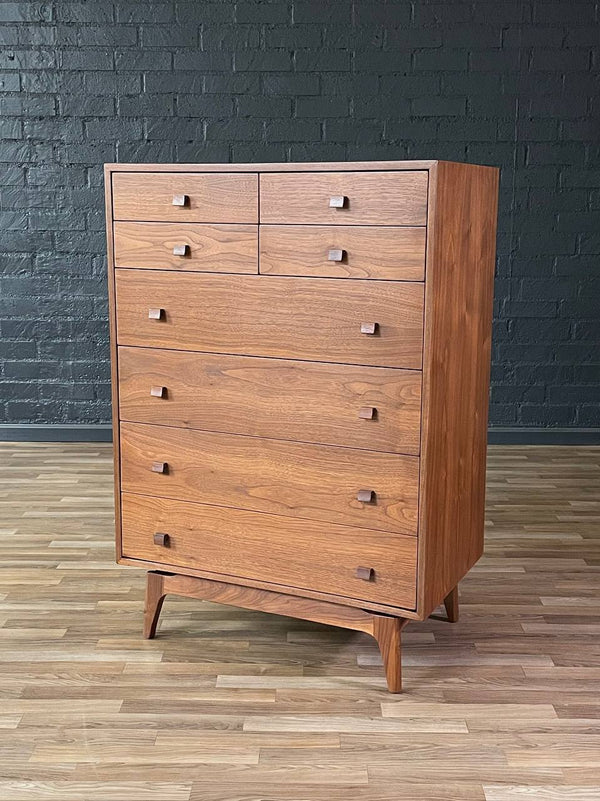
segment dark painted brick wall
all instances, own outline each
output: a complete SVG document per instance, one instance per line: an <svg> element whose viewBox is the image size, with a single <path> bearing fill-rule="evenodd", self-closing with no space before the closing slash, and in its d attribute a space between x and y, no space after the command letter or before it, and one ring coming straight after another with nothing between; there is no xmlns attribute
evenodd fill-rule
<svg viewBox="0 0 600 801"><path fill-rule="evenodd" d="M0 94L1 422L101 422L109 420L109 380L101 164L106 161L275 161L439 158L499 165L502 169L491 423L497 425L598 426L600 270L599 49L597 2L403 2L376 0L164 2L81 2L0 2Z"/></svg>

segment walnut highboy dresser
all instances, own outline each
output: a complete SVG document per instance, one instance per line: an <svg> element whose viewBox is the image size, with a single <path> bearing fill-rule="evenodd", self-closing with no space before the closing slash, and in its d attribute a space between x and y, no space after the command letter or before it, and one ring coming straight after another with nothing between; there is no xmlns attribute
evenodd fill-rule
<svg viewBox="0 0 600 801"><path fill-rule="evenodd" d="M498 174L493 168L437 161L412 162L225 165L106 165L115 452L118 562L148 568L144 635L154 637L164 595L174 593L366 631L379 642L390 691L401 690L400 634L409 619L423 620L443 601L451 621L458 616L457 584L482 553L486 438Z"/></svg>

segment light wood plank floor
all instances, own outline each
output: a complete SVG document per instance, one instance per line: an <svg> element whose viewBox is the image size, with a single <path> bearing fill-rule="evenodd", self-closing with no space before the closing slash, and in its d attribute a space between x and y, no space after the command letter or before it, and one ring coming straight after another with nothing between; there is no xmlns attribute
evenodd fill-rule
<svg viewBox="0 0 600 801"><path fill-rule="evenodd" d="M0 801L278 801L425 801L520 801L524 799L590 801L600 800L600 448L492 447L489 461L487 555L461 585L461 621L454 625L436 619L408 625L404 639L405 694L393 697L386 692L376 645L364 634L182 599L167 598L159 637L152 642L141 639L144 573L113 565L111 446L91 444L0 444L0 523Z"/></svg>

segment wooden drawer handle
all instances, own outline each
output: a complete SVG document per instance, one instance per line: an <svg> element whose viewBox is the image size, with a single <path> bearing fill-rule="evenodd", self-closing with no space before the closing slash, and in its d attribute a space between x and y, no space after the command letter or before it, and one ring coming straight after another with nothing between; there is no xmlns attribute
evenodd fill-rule
<svg viewBox="0 0 600 801"><path fill-rule="evenodd" d="M355 574L356 578L367 581L373 580L375 572L373 568L360 566L356 568Z"/></svg>
<svg viewBox="0 0 600 801"><path fill-rule="evenodd" d="M163 398L166 396L167 388L163 386L152 386L150 392L151 397Z"/></svg>
<svg viewBox="0 0 600 801"><path fill-rule="evenodd" d="M186 244L181 244L173 246L173 255L178 256L184 257L187 255L189 246Z"/></svg>
<svg viewBox="0 0 600 801"><path fill-rule="evenodd" d="M163 319L164 315L164 309L160 308L150 308L148 312L148 319L159 320Z"/></svg>
<svg viewBox="0 0 600 801"><path fill-rule="evenodd" d="M357 500L364 503L373 503L375 496L374 490L365 489L360 489L357 494Z"/></svg>
<svg viewBox="0 0 600 801"><path fill-rule="evenodd" d="M377 333L378 329L378 322L362 322L360 328L360 333L368 335L373 335Z"/></svg>
<svg viewBox="0 0 600 801"><path fill-rule="evenodd" d="M362 407L359 411L358 417L361 419L370 420L375 418L378 410L374 407Z"/></svg>
<svg viewBox="0 0 600 801"><path fill-rule="evenodd" d="M343 208L346 206L347 198L346 196L332 196L329 200L329 207L334 208Z"/></svg>
<svg viewBox="0 0 600 801"><path fill-rule="evenodd" d="M189 197L184 194L177 194L173 196L172 203L173 206L185 207L188 203Z"/></svg>
<svg viewBox="0 0 600 801"><path fill-rule="evenodd" d="M153 462L151 466L151 471L157 473L166 474L168 471L168 463L164 462Z"/></svg>
<svg viewBox="0 0 600 801"><path fill-rule="evenodd" d="M340 262L343 260L345 251L341 249L333 249L328 251L328 261L336 262Z"/></svg>
<svg viewBox="0 0 600 801"><path fill-rule="evenodd" d="M167 533L156 532L153 537L153 541L155 545L163 547L169 547L170 543L170 539Z"/></svg>

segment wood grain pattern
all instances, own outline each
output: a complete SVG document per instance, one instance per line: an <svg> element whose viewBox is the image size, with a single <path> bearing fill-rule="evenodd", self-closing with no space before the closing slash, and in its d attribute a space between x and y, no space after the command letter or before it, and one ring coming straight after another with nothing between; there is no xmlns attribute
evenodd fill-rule
<svg viewBox="0 0 600 801"><path fill-rule="evenodd" d="M295 174L277 173L260 175L260 223L295 224L374 225L399 225L416 226L425 225L427 218L427 194L428 174L426 170L410 172L336 172L308 174L299 172ZM343 209L330 208L329 203L331 196L343 196L347 198Z"/></svg>
<svg viewBox="0 0 600 801"><path fill-rule="evenodd" d="M457 584L482 554L483 542L488 403L498 184L498 169L446 163L437 167L432 179L430 228L427 262L422 458L420 506L419 601L419 613L425 618Z"/></svg>
<svg viewBox="0 0 600 801"><path fill-rule="evenodd" d="M373 635L378 642L385 670L387 683L389 691L393 693L399 693L402 689L401 644L401 632L407 620L399 618L379 616L375 615Z"/></svg>
<svg viewBox="0 0 600 801"><path fill-rule="evenodd" d="M207 272L240 273L258 273L258 226L242 225L178 223L114 222L114 258L116 267ZM186 244L185 256L173 255L173 248Z"/></svg>
<svg viewBox="0 0 600 801"><path fill-rule="evenodd" d="M294 518L122 493L122 544L124 557L156 562L184 569L189 566L224 575L266 579L271 583L316 590L337 595L388 603L409 609L414 607L416 571L416 538ZM370 583L354 578L355 566L366 563L375 569L375 578ZM154 531L169 533L169 548L154 546L153 539Z"/></svg>
<svg viewBox="0 0 600 801"><path fill-rule="evenodd" d="M121 423L122 487L124 491L223 506L415 535L417 518L418 458L326 446L310 445L267 439L128 423ZM373 499L365 504L357 500L357 492L366 485L374 492ZM167 464L165 472L153 472L151 466L158 460Z"/></svg>
<svg viewBox="0 0 600 801"><path fill-rule="evenodd" d="M258 179L256 174L235 174L231 172L209 173L169 171L165 173L146 171L142 172L112 172L113 214L114 220L133 220L167 222L244 223L258 223ZM185 206L173 206L174 195L185 195L189 198Z"/></svg>
<svg viewBox="0 0 600 801"><path fill-rule="evenodd" d="M413 371L325 364L321 363L119 347L119 399L121 418L126 420L257 436L408 454L419 454L421 374ZM371 420L359 420L359 409L367 404L377 408L377 416ZM166 387L162 397L152 397L152 386Z"/></svg>
<svg viewBox="0 0 600 801"><path fill-rule="evenodd" d="M117 331L119 344L250 355L419 369L422 363L423 315L423 285L418 283L341 281L325 279L279 277L206 275L181 273L174 282L171 275L162 271L118 270L116 276L117 308ZM366 337L359 329L364 319L378 322L378 335ZM160 321L148 320L148 308L163 307L164 313Z"/></svg>
<svg viewBox="0 0 600 801"><path fill-rule="evenodd" d="M485 555L461 583L461 621L452 626L437 616L403 629L403 696L388 695L377 645L370 635L236 606L234 587L227 602L167 596L156 640L140 637L146 571L114 565L112 447L106 443L20 443L0 443L2 513L0 589L0 745L3 755L0 796L5 801L247 801L253 799L332 801L518 801L597 801L600 775L597 759L600 724L598 617L600 447L493 446L489 449ZM253 755L254 763L230 764L241 755ZM66 632L59 638L45 637L46 630Z"/></svg>
<svg viewBox="0 0 600 801"><path fill-rule="evenodd" d="M419 281L424 280L426 228L416 227L362 227L331 225L324 226L262 225L261 230L260 253L260 274L365 279ZM339 249L343 251L343 259L339 262L328 260L329 250Z"/></svg>

